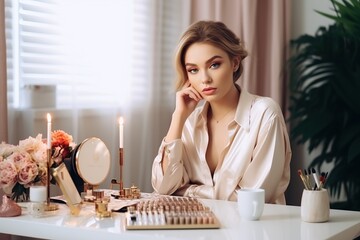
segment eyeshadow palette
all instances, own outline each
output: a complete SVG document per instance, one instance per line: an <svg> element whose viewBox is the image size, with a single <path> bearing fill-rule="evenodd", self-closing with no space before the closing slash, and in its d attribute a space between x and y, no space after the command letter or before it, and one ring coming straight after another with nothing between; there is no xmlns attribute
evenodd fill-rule
<svg viewBox="0 0 360 240"><path fill-rule="evenodd" d="M220 228L220 224L215 215L210 209L202 204L198 199L194 198L167 196L160 196L159 198L142 201L133 206L129 206L126 215L126 229L131 230L140 230L163 229L191 229Z"/></svg>

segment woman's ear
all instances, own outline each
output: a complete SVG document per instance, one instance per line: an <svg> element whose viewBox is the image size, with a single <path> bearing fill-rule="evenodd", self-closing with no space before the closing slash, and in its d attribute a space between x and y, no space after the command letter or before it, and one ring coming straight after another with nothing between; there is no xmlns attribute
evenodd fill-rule
<svg viewBox="0 0 360 240"><path fill-rule="evenodd" d="M240 57L234 57L233 60L233 72L236 72L238 70L240 63Z"/></svg>

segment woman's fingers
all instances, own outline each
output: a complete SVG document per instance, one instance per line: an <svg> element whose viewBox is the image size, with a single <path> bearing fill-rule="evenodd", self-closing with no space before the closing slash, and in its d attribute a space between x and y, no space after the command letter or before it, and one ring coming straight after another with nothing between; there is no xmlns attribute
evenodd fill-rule
<svg viewBox="0 0 360 240"><path fill-rule="evenodd" d="M202 97L199 92L197 92L190 84L190 86L182 90L183 95L188 95L188 96L196 101L200 101L202 98Z"/></svg>

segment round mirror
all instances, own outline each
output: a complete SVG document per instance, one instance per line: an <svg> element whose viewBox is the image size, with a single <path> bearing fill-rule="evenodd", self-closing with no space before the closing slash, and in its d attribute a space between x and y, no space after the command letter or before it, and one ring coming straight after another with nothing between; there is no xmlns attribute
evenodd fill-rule
<svg viewBox="0 0 360 240"><path fill-rule="evenodd" d="M77 172L82 179L86 182L92 185L98 185L105 180L109 172L110 168L111 161L110 157L110 153L103 141L96 137L92 137L85 140L79 145L76 152L75 161L75 167Z"/></svg>

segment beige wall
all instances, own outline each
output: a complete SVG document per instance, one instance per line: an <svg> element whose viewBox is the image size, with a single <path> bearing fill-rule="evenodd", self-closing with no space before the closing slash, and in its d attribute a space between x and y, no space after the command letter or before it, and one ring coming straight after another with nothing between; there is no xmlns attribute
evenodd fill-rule
<svg viewBox="0 0 360 240"><path fill-rule="evenodd" d="M332 14L335 13L332 11L333 7L330 0L292 0L292 12L291 37L295 38L300 35L306 33L311 35L315 33L319 26L327 26L333 22L333 21L315 12L315 10Z"/></svg>

